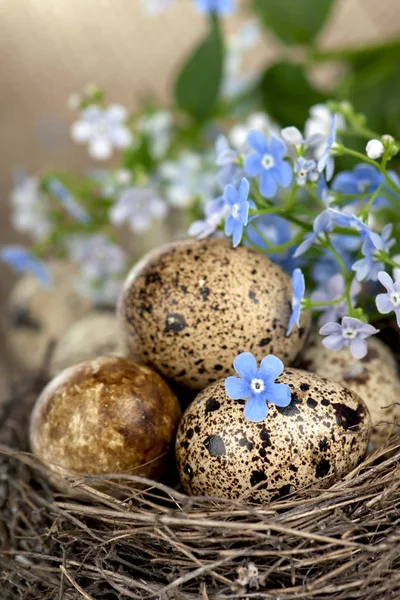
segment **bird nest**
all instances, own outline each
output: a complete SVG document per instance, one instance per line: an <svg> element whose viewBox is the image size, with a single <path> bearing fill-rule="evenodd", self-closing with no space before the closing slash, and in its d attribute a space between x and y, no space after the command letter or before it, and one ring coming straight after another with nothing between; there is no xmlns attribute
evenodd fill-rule
<svg viewBox="0 0 400 600"><path fill-rule="evenodd" d="M99 477L73 482L85 500L57 493L48 485L45 466L32 456L27 445L27 426L32 405L44 382L38 377L33 381L21 383L11 399L0 408L0 597L6 599L74 600L81 599L193 599L264 598L272 600L315 599L347 600L351 598L397 600L400 596L400 436L393 439L344 478L327 489L312 486L265 506L207 497L188 497L180 489L131 475L101 477L101 492L97 489ZM132 484L141 483L141 488L132 492Z"/></svg>

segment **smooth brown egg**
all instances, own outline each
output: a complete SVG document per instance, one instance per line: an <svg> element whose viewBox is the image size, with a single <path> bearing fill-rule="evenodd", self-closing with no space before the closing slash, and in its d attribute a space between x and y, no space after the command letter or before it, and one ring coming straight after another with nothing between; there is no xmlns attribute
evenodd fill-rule
<svg viewBox="0 0 400 600"><path fill-rule="evenodd" d="M334 353L323 346L321 336L314 332L299 358L299 365L331 380L340 382L344 386L358 394L364 401L370 411L372 426L369 451L374 451L385 443L393 432L398 432L400 424L400 407L398 403L400 396L400 381L397 368L397 364L391 351L382 341L375 337L369 337L368 342L368 354L361 360L353 358L347 347Z"/></svg>
<svg viewBox="0 0 400 600"><path fill-rule="evenodd" d="M174 437L181 413L178 400L160 376L149 368L123 358L101 357L66 369L48 384L37 401L32 414L30 434L31 448L35 455L45 462L54 475L53 480L60 489L68 488L68 482L62 476L75 477L87 474L125 473L157 478L163 474L166 453Z"/></svg>
<svg viewBox="0 0 400 600"><path fill-rule="evenodd" d="M286 332L291 311L292 290L290 277L278 266L263 255L247 247L232 248L230 241L219 239L198 241L190 239L166 245L145 256L133 269L127 279L119 303L118 314L122 332L128 349L133 357L152 366L164 376L193 389L201 389L232 371L233 358L243 350L251 352L259 360L272 352L287 364L292 362L302 347L309 327L309 314L303 314L299 330L296 326L288 338Z"/></svg>
<svg viewBox="0 0 400 600"><path fill-rule="evenodd" d="M190 495L206 495L236 499L240 498L264 502L282 497L289 493L309 485L327 486L333 478L343 476L354 468L365 455L369 439L370 419L366 406L357 395L335 382L331 382L314 374L292 368L285 370L276 382L289 384L291 390L291 403L283 409L268 403L268 416L260 423L251 422L244 417L243 410L245 402L231 399L226 395L223 378L201 392L185 412L178 429L176 444L176 458L182 484Z"/></svg>

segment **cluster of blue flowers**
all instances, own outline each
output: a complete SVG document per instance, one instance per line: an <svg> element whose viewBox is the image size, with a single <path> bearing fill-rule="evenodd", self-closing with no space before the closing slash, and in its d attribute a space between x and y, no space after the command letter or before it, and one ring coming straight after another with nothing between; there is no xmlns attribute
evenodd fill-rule
<svg viewBox="0 0 400 600"><path fill-rule="evenodd" d="M375 305L380 314L394 313L400 327L400 281L398 257L391 255L396 244L392 224L385 224L382 210L395 204L396 210L400 201L400 181L395 172L386 170L386 163L397 153L399 146L390 135L368 142L365 154L346 148L337 137L346 126L345 113L350 117L355 115L346 103L344 110L333 114L326 106L320 105L311 109L304 135L292 126L279 131L251 130L240 147L231 145L226 137L220 137L216 144L216 162L219 168L219 181L224 186L222 195L205 205L205 219L193 223L188 233L203 238L223 227L226 236L231 236L233 246L243 243L254 247L268 255L292 275L292 313L288 324L287 335L299 324L301 310L311 309L318 314L324 346L334 351L347 346L353 356L362 359L367 353L367 338L379 331L368 323L368 316L356 302L362 290L364 299L376 296ZM360 162L352 169L335 174L335 155L356 156ZM228 379L227 390L234 395L238 393L238 384ZM379 293L378 282L386 288L386 293ZM386 271L394 267L393 277ZM306 297L306 279L310 294Z"/></svg>

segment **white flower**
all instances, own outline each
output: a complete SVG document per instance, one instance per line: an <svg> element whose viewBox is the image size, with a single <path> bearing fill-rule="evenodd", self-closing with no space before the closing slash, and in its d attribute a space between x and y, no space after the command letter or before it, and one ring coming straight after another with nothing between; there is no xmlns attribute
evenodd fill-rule
<svg viewBox="0 0 400 600"><path fill-rule="evenodd" d="M88 144L88 152L94 159L103 160L110 158L114 147L120 149L128 147L132 141L132 134L125 124L128 116L127 110L122 105L112 104L108 108L104 109L96 105L91 105L84 109L80 114L80 119L72 125L71 130L72 139L79 144Z"/></svg>
<svg viewBox="0 0 400 600"><path fill-rule="evenodd" d="M299 130L295 126L291 126L285 128L281 130L281 136L287 145L295 147L302 146L305 142L303 136Z"/></svg>
<svg viewBox="0 0 400 600"><path fill-rule="evenodd" d="M305 137L306 139L316 134L322 135L325 139L329 137L332 124L333 115L329 109L325 104L318 104L310 107L310 115L305 124ZM345 125L345 121L342 115L337 114L337 120L336 124L338 130L344 129Z"/></svg>
<svg viewBox="0 0 400 600"><path fill-rule="evenodd" d="M48 200L40 190L40 184L37 178L31 177L25 178L14 187L10 195L11 209L12 209L11 220L14 227L18 232L30 234L35 240L39 240L43 239L49 235L52 227L48 215L49 204Z"/></svg>
<svg viewBox="0 0 400 600"><path fill-rule="evenodd" d="M367 143L366 147L366 151L367 155L370 159L374 159L374 160L379 158L383 155L384 151L384 147L381 141L376 139L372 139Z"/></svg>
<svg viewBox="0 0 400 600"><path fill-rule="evenodd" d="M143 233L149 229L153 219L160 220L164 218L168 212L168 208L165 202L157 196L152 188L130 187L122 192L118 200L111 209L110 214L110 219L113 224L117 226L127 221L132 231L139 234Z"/></svg>
<svg viewBox="0 0 400 600"><path fill-rule="evenodd" d="M103 234L97 234L90 237L78 237L74 238L69 241L69 251L72 261L77 262L80 266L81 277L84 281L95 282L101 282L108 277L121 274L125 267L126 261L126 254L120 247L112 243Z"/></svg>
<svg viewBox="0 0 400 600"><path fill-rule="evenodd" d="M150 151L154 158L159 159L165 155L169 147L171 140L172 127L173 121L172 114L166 110L161 110L148 115L144 115L137 121L136 126L139 132L145 133L149 137L150 147Z"/></svg>

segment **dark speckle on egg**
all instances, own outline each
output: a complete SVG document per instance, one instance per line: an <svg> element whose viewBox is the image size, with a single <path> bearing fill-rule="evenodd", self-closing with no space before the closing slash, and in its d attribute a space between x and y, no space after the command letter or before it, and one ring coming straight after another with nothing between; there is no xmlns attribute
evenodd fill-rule
<svg viewBox="0 0 400 600"><path fill-rule="evenodd" d="M303 346L305 337L299 334L309 329L309 313L303 312L301 318L301 329L295 328L290 336L285 336L291 309L292 288L289 276L278 266L265 256L246 246L232 248L231 240L216 239L198 240L188 239L168 244L149 253L133 268L126 281L119 303L118 314L121 331L130 355L139 361L153 367L165 377L193 389L202 389L223 374L233 373L233 359L244 349L250 349L259 361L271 352L288 364L293 361Z"/></svg>
<svg viewBox="0 0 400 600"><path fill-rule="evenodd" d="M293 491L314 483L319 487L327 485L336 477L341 477L357 465L365 454L369 440L370 420L368 411L359 397L345 389L339 384L306 372L291 368L280 376L277 381L289 385L291 389L291 402L287 408L281 408L269 403L267 417L260 423L249 422L243 415L244 402L230 399L225 392L224 379L218 380L200 393L186 411L178 429L176 449L177 464L183 486L189 494L225 497L236 499L244 496L250 500L258 502L267 502L272 499L280 499ZM193 471L188 475L185 469L188 463Z"/></svg>

